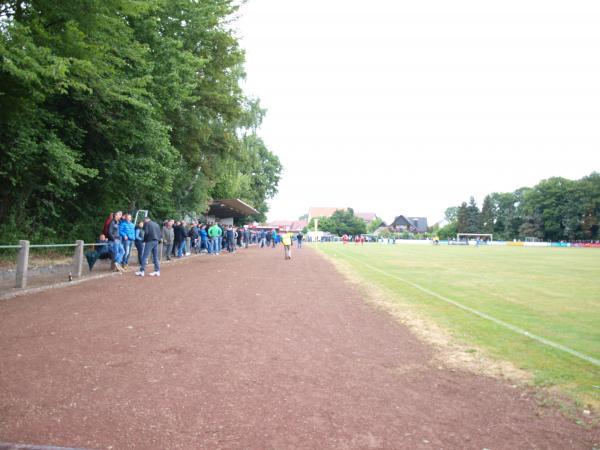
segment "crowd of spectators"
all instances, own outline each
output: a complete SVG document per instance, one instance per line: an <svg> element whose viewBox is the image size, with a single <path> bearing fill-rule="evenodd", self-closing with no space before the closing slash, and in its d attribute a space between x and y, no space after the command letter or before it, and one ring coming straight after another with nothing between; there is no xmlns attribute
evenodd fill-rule
<svg viewBox="0 0 600 450"><path fill-rule="evenodd" d="M91 270L96 260L110 258L112 263L112 270L123 273L129 269L133 246L137 251L137 264L141 267L135 274L144 277L147 260L152 254L154 270L149 276L160 276L160 256L168 261L174 258L183 258L193 253L217 256L222 252L235 253L238 249L256 245L262 248L275 247L282 241L282 236L277 229L252 229L247 226L226 225L218 221L205 223L197 221L174 220L170 219L163 221L162 226L147 218L134 225L132 215L119 211L110 214L104 224L103 233L99 236L97 249L86 254ZM294 239L301 248L303 235L299 233ZM163 256L158 254L160 242L162 245Z"/></svg>

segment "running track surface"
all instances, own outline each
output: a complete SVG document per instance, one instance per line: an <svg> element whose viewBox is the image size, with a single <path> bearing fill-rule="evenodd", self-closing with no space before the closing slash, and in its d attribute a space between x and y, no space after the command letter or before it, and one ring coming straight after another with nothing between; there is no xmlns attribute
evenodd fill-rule
<svg viewBox="0 0 600 450"><path fill-rule="evenodd" d="M538 407L531 393L498 380L442 368L432 361L434 351L385 313L365 304L358 290L337 273L331 264L310 248L294 251L292 262L283 260L283 249L250 249L232 255L202 256L163 266L161 278L137 278L132 273L0 301L0 441L85 448L194 449L210 448L269 449L361 448L434 449L590 449L600 444L599 428L587 430L560 415L555 409Z"/></svg>

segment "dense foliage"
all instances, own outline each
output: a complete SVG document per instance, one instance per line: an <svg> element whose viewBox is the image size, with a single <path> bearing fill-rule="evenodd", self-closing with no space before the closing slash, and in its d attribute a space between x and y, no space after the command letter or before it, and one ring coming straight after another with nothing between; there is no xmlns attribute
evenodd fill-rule
<svg viewBox="0 0 600 450"><path fill-rule="evenodd" d="M14 241L18 237L49 240L93 237L109 210L149 209L155 217L205 211L209 198L238 197L257 207L264 219L267 199L275 195L282 165L255 133L265 113L257 100L248 98L242 91L244 53L229 25L238 7L232 0L13 0L0 3L0 242Z"/></svg>
<svg viewBox="0 0 600 450"><path fill-rule="evenodd" d="M334 235L340 236L347 235L358 235L366 233L366 225L364 220L354 215L354 212L352 208L347 208L349 209L335 211L331 217L322 217L318 218L318 230L328 232ZM315 230L315 219L313 218L309 223L308 230Z"/></svg>
<svg viewBox="0 0 600 450"><path fill-rule="evenodd" d="M532 188L523 188L507 193L493 193L485 197L480 211L472 197L467 205L465 201L458 207L447 208L446 215L449 224L438 232L441 238L454 237L457 233L494 233L494 239L503 240L524 239L529 237L543 240L558 241L595 240L600 239L600 173L595 172L579 180L570 180L558 177L543 180Z"/></svg>
<svg viewBox="0 0 600 450"><path fill-rule="evenodd" d="M377 217L376 216L373 220L366 225L366 232L370 234L374 233L377 229L383 226L384 226L384 222L381 218Z"/></svg>

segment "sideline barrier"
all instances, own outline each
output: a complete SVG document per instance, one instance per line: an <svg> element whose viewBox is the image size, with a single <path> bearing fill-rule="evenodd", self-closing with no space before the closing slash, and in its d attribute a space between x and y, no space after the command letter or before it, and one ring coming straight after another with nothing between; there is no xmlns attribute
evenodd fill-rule
<svg viewBox="0 0 600 450"><path fill-rule="evenodd" d="M512 241L493 241L489 242L480 242L479 246L483 247L488 246L528 247L536 247L540 248L544 247L569 248L600 248L600 243L579 243L557 242L534 242ZM391 240L383 239L378 240L378 244L391 245L397 244L402 245L433 245L433 240L397 239L393 242ZM456 241L440 240L439 245L462 246L476 246L475 241L470 241L467 243L464 241L460 242Z"/></svg>
<svg viewBox="0 0 600 450"><path fill-rule="evenodd" d="M28 285L30 249L35 248L74 248L71 265L69 263L69 279L73 278L81 278L83 273L84 251L84 247L89 246L103 246L109 244L99 243L91 243L86 244L81 239L72 244L32 244L27 240L21 240L18 245L2 245L0 248L7 249L19 249L16 258L15 281L15 288L22 289L26 288Z"/></svg>

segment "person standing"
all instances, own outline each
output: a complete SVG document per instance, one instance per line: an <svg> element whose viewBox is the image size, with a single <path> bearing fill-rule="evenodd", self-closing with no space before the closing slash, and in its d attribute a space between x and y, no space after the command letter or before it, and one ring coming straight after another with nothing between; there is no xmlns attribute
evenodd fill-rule
<svg viewBox="0 0 600 450"><path fill-rule="evenodd" d="M219 242L219 251L220 251L224 248L223 241L225 233L225 227L218 222L216 223L217 227L221 230L221 233L218 238Z"/></svg>
<svg viewBox="0 0 600 450"><path fill-rule="evenodd" d="M226 235L227 239L227 248L229 253L235 253L236 247L236 238L239 234L235 232L234 227L230 225L230 226L227 227Z"/></svg>
<svg viewBox="0 0 600 450"><path fill-rule="evenodd" d="M297 243L297 245L298 249L302 248L303 235L302 232L299 232L296 237Z"/></svg>
<svg viewBox="0 0 600 450"><path fill-rule="evenodd" d="M145 275L145 269L149 255L152 254L154 269L155 270L148 275L159 277L160 275L160 264L158 252L158 243L161 238L161 231L159 225L148 217L147 216L144 220L143 232L144 230L144 248L140 270L134 275L144 277Z"/></svg>
<svg viewBox="0 0 600 450"><path fill-rule="evenodd" d="M120 236L119 223L122 216L122 211L118 211L114 213L113 218L108 227L108 238L111 243L111 250L113 257L114 270L120 272L124 271L121 265L124 252L123 248L121 244Z"/></svg>
<svg viewBox="0 0 600 450"><path fill-rule="evenodd" d="M102 233L103 235L108 236L109 232L109 227L114 217L114 213L112 212L111 212L105 221L103 226Z"/></svg>
<svg viewBox="0 0 600 450"><path fill-rule="evenodd" d="M173 223L174 241L172 251L171 253L173 257L174 257L178 256L178 252L180 245L181 241L179 240L180 234L179 230L181 226L181 221L178 220Z"/></svg>
<svg viewBox="0 0 600 450"><path fill-rule="evenodd" d="M212 245L213 255L220 255L220 239L222 235L222 231L220 227L215 223L209 228L208 232Z"/></svg>
<svg viewBox="0 0 600 450"><path fill-rule="evenodd" d="M248 248L251 238L251 233L249 228L243 228L241 229L244 235L244 240L243 238L244 244L244 248Z"/></svg>
<svg viewBox="0 0 600 450"><path fill-rule="evenodd" d="M120 238L121 238L124 251L122 263L123 268L127 270L130 255L134 244L135 238L135 232L134 225L131 221L133 217L129 214L125 214L122 219L119 226Z"/></svg>
<svg viewBox="0 0 600 450"><path fill-rule="evenodd" d="M273 227L271 235L272 239L272 247L275 248L278 242L277 241L278 237L278 233L277 232Z"/></svg>
<svg viewBox="0 0 600 450"><path fill-rule="evenodd" d="M193 221L188 232L188 237L190 237L190 243L191 241L190 250L194 248L195 253L198 254L200 253L201 249L200 241L199 237L199 227L198 223L195 221Z"/></svg>
<svg viewBox="0 0 600 450"><path fill-rule="evenodd" d="M237 230L236 240L237 244L237 248L242 248L244 241L244 235L243 231L244 231L243 227L238 227Z"/></svg>
<svg viewBox="0 0 600 450"><path fill-rule="evenodd" d="M164 250L166 255L166 259L168 262L171 258L171 252L173 248L174 238L173 221L167 220L164 224L162 231L162 238L164 246Z"/></svg>
<svg viewBox="0 0 600 450"><path fill-rule="evenodd" d="M144 229L143 231L144 222L140 221L137 225L135 229L135 239L134 243L137 250L138 262L141 267L143 253L144 243Z"/></svg>
<svg viewBox="0 0 600 450"><path fill-rule="evenodd" d="M292 237L292 233L287 230L286 232L281 235L281 239L284 249L284 254L285 260L291 260L291 255Z"/></svg>
<svg viewBox="0 0 600 450"><path fill-rule="evenodd" d="M212 254L212 246L208 238L207 226L203 224L200 228L200 232L201 248L205 248L206 249L208 254Z"/></svg>
<svg viewBox="0 0 600 450"><path fill-rule="evenodd" d="M186 242L187 234L185 226L186 225L184 221L180 221L175 227L174 230L176 250L176 254L179 258L183 257L186 252Z"/></svg>

